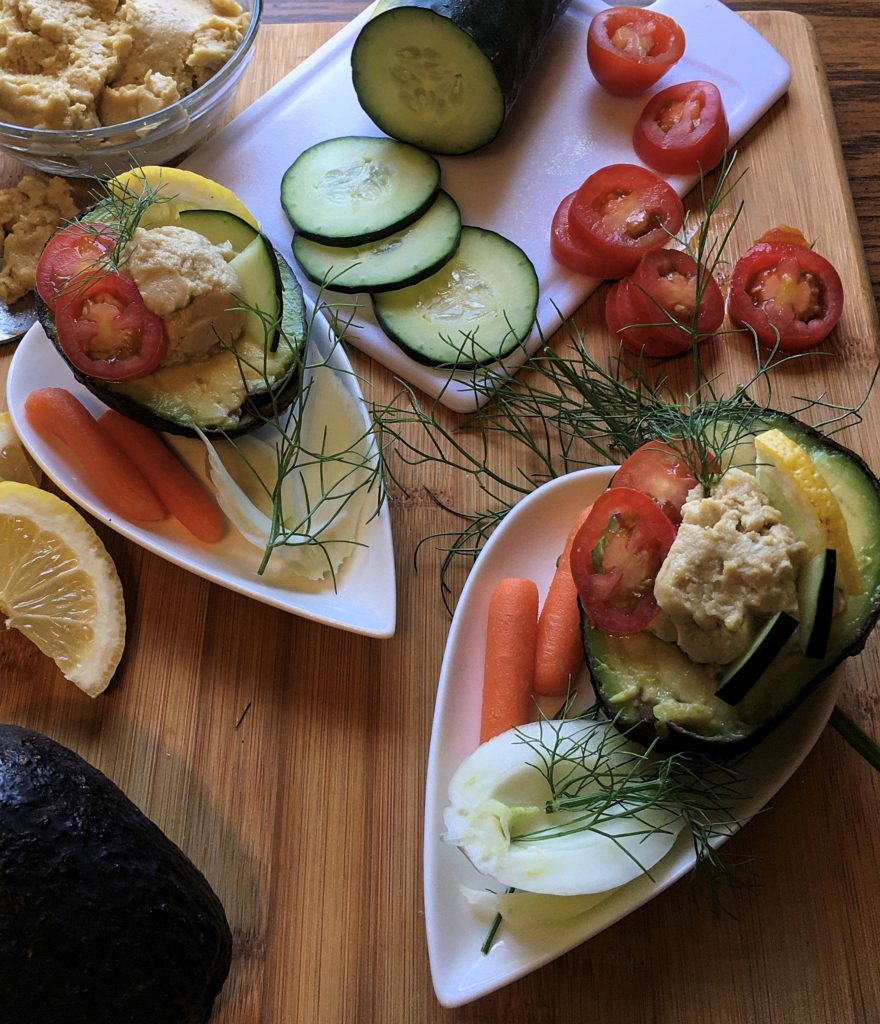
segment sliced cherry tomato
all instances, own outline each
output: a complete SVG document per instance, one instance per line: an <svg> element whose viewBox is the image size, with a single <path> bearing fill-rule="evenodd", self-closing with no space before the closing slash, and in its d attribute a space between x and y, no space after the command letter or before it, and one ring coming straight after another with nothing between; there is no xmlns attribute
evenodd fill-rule
<svg viewBox="0 0 880 1024"><path fill-rule="evenodd" d="M786 224L781 224L767 231L754 244L788 244L807 249L812 249L811 243L805 237L800 229Z"/></svg>
<svg viewBox="0 0 880 1024"><path fill-rule="evenodd" d="M606 490L595 502L590 514L576 535L570 552L570 566L577 591L585 611L595 626L613 634L628 635L642 631L650 625L659 610L653 592L654 580L675 537L675 527L654 501L641 491L621 486Z"/></svg>
<svg viewBox="0 0 880 1024"><path fill-rule="evenodd" d="M597 81L609 92L622 96L635 96L653 86L683 55L685 44L685 36L680 26L668 16L638 7L616 6L596 14L591 21L587 41L587 55L590 68Z"/></svg>
<svg viewBox="0 0 880 1024"><path fill-rule="evenodd" d="M681 510L689 492L698 482L681 449L663 441L653 440L645 443L624 461L612 480L611 488L626 487L640 491L653 499L671 522L677 525L681 522Z"/></svg>
<svg viewBox="0 0 880 1024"><path fill-rule="evenodd" d="M637 355L646 355L654 357L675 354L662 351L653 345L651 337L647 329L638 325L640 321L632 306L629 295L629 278L625 278L612 285L606 297L605 310L606 325L613 336L629 351Z"/></svg>
<svg viewBox="0 0 880 1024"><path fill-rule="evenodd" d="M681 228L684 212L681 201L671 186L652 171L637 165L616 164L606 166L588 177L576 192L569 208L569 224L572 238L614 268L613 277L623 265L623 274L631 272L646 253L665 244Z"/></svg>
<svg viewBox="0 0 880 1024"><path fill-rule="evenodd" d="M599 279L607 279L621 276L627 272L629 261L614 261L595 254L572 236L569 224L569 211L576 193L572 192L564 198L555 212L551 228L551 254L556 261L576 272Z"/></svg>
<svg viewBox="0 0 880 1024"><path fill-rule="evenodd" d="M38 262L35 275L36 289L44 303L54 312L62 293L72 293L79 287L85 287L94 275L106 273L106 266L102 265L102 258L114 248L117 238L110 228L95 222L79 222L67 226L55 234L47 243Z"/></svg>
<svg viewBox="0 0 880 1024"><path fill-rule="evenodd" d="M692 334L676 324L695 326L700 340L720 328L724 315L724 298L718 285L708 268L698 265L690 254L682 250L660 249L647 254L625 283L629 309L619 306L621 317L634 317L628 323L651 324L642 332L650 339L645 343L644 354L651 357L680 355L692 349Z"/></svg>
<svg viewBox="0 0 880 1024"><path fill-rule="evenodd" d="M813 347L827 338L839 320L843 309L843 292L841 280L832 264L817 252L800 246L763 242L754 246L739 259L732 274L729 295L729 310L732 320L753 330L760 344L767 346L778 344L782 352L796 352Z"/></svg>
<svg viewBox="0 0 880 1024"><path fill-rule="evenodd" d="M134 281L118 273L108 273L58 303L55 312L59 343L66 357L75 368L88 376L107 381L124 381L146 376L159 365L166 351L166 338L162 319L147 307Z"/></svg>
<svg viewBox="0 0 880 1024"><path fill-rule="evenodd" d="M683 174L706 173L720 163L729 144L729 128L720 92L714 84L704 81L692 81L673 85L660 91L649 100L636 123L633 134L633 145L636 153L643 162L664 174Z"/></svg>

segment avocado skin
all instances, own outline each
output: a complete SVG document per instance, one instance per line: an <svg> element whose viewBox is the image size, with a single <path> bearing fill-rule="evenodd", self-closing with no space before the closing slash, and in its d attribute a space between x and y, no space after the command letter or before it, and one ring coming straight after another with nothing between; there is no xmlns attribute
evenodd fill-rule
<svg viewBox="0 0 880 1024"><path fill-rule="evenodd" d="M195 1024L206 1021L230 968L232 939L223 907L203 875L167 837L107 777L70 750L41 734L12 725L0 725L0 1019L18 1024Z"/></svg>

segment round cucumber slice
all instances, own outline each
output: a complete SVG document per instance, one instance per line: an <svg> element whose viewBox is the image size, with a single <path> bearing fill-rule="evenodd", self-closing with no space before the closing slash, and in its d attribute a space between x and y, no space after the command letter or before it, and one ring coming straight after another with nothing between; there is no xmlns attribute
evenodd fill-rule
<svg viewBox="0 0 880 1024"><path fill-rule="evenodd" d="M303 271L310 280L345 293L372 292L401 288L419 282L439 269L451 258L457 248L461 231L461 217L458 207L448 194L441 191L428 211L406 228L377 240L352 247L328 246L300 235L293 237L293 253Z"/></svg>
<svg viewBox="0 0 880 1024"><path fill-rule="evenodd" d="M468 226L462 228L458 251L441 269L418 284L373 296L374 310L382 330L415 360L430 365L466 368L495 362L512 352L528 335L534 323L538 297L538 281L534 267L524 252L511 241L489 230Z"/></svg>
<svg viewBox="0 0 880 1024"><path fill-rule="evenodd" d="M451 19L426 8L404 7L381 12L362 28L352 51L353 84L360 103L372 120L386 133L437 153L456 154L469 152L491 141L499 132L505 118L505 100L490 59L468 32Z"/></svg>
<svg viewBox="0 0 880 1024"><path fill-rule="evenodd" d="M439 188L440 168L435 158L413 146L392 139L356 136L329 139L305 150L284 173L281 185L281 203L290 222L299 234L325 244L347 246L359 245L387 235L413 222L431 205Z"/></svg>

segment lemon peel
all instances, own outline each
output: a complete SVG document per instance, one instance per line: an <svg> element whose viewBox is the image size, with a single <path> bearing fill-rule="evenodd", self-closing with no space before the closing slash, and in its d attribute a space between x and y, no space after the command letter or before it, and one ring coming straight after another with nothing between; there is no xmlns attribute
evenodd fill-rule
<svg viewBox="0 0 880 1024"><path fill-rule="evenodd" d="M125 638L125 612L122 588L112 560L92 527L71 505L54 495L28 484L8 481L0 482L0 612L6 616L6 627L18 629L58 666L64 676L93 698L106 689L121 659Z"/></svg>
<svg viewBox="0 0 880 1024"><path fill-rule="evenodd" d="M790 492L810 511L825 547L836 549L840 578L848 594L860 594L863 590L861 574L845 518L837 499L805 448L777 428L757 434L754 441L760 471L762 463L769 464L782 476Z"/></svg>
<svg viewBox="0 0 880 1024"><path fill-rule="evenodd" d="M147 228L179 223L180 210L193 209L211 209L222 210L239 217L259 230L259 223L253 215L231 190L203 176L184 169L161 166L145 166L132 169L108 181L107 186L109 191L121 197L132 195L137 196L148 190L157 190L157 202L151 205L141 219L140 226Z"/></svg>
<svg viewBox="0 0 880 1024"><path fill-rule="evenodd" d="M0 412L0 481L7 480L39 486L42 474L39 469L29 456L16 433L9 412Z"/></svg>

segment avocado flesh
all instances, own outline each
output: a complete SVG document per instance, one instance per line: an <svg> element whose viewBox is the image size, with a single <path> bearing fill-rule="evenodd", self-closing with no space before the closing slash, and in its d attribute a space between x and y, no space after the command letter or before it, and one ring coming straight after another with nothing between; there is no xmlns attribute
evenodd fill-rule
<svg viewBox="0 0 880 1024"><path fill-rule="evenodd" d="M858 456L791 417L769 412L754 432L776 426L806 448L840 503L861 570L864 590L860 595L848 595L845 607L833 620L827 650L821 659L803 657L797 632L750 691L733 708L714 695L725 669L692 662L675 644L645 633L628 636L612 636L596 629L582 615L582 634L594 689L598 699L622 729L632 729L634 736L647 743L658 740L669 747L708 749L733 753L752 745L778 724L846 657L860 652L880 613L880 482ZM737 454L737 463L745 467L756 460L744 450Z"/></svg>
<svg viewBox="0 0 880 1024"><path fill-rule="evenodd" d="M69 749L40 734L12 725L0 725L0 988L3 1020L36 1024L203 1024L230 970L232 935L221 903L197 868L109 779Z"/></svg>

